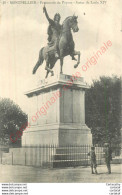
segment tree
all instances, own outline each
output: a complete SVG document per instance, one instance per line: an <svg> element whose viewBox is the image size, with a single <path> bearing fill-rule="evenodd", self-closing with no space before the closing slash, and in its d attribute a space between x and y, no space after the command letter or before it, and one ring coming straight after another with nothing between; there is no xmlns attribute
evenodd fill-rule
<svg viewBox="0 0 122 195"><path fill-rule="evenodd" d="M22 125L27 124L27 115L22 111L20 107L11 100L7 98L2 98L4 99L0 99L0 137L2 142L4 142L6 137L10 140L10 135L13 135L12 138L14 140L16 136L16 134L22 126ZM20 139L18 139L15 144L19 144L20 146ZM10 141L8 142L12 144L12 141ZM25 125L24 129L26 127ZM14 145L14 142L13 143Z"/></svg>
<svg viewBox="0 0 122 195"><path fill-rule="evenodd" d="M121 79L115 76L109 77L102 76L104 77L100 77L100 79L96 81L93 81L93 83L90 88L86 91L86 123L91 129L93 136L93 143L95 144L107 142L116 143L120 143L121 141L120 131L121 127L120 114L121 116Z"/></svg>

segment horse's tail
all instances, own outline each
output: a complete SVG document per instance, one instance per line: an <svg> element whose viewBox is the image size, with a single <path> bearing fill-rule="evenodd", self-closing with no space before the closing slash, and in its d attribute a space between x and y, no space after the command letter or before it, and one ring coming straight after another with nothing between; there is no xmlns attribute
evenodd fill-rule
<svg viewBox="0 0 122 195"><path fill-rule="evenodd" d="M44 61L43 52L44 47L40 50L39 54L39 58L36 64L33 69L32 73L35 74L39 66L42 65L43 61Z"/></svg>

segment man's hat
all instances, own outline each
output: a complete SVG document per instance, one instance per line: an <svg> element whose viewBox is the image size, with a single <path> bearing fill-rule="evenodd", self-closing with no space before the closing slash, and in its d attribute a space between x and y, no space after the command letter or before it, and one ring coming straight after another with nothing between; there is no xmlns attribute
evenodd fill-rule
<svg viewBox="0 0 122 195"><path fill-rule="evenodd" d="M104 146L109 146L109 143L104 143Z"/></svg>
<svg viewBox="0 0 122 195"><path fill-rule="evenodd" d="M91 149L95 149L95 147L93 146L91 146Z"/></svg>

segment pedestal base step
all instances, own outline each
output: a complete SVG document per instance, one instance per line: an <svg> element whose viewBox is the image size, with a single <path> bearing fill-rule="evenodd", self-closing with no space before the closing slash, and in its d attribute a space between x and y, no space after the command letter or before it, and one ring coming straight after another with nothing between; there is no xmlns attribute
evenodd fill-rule
<svg viewBox="0 0 122 195"><path fill-rule="evenodd" d="M91 158L85 153L70 153L68 154L58 154L54 155L53 159L56 160L77 160L81 159L84 160L82 159L88 160ZM103 158L104 156L104 155L102 152L100 155L100 158ZM99 159L99 154L96 154L96 158Z"/></svg>
<svg viewBox="0 0 122 195"><path fill-rule="evenodd" d="M52 162L52 166L53 168L70 167L82 166L86 166L90 165L90 156L89 158L88 154L91 149L91 147L86 145L84 146L74 146L64 147L60 147L56 148L55 154L53 156ZM97 153L96 151L96 156L97 164L101 164L103 160L102 160L104 156L103 152L102 151L101 149L101 153Z"/></svg>
<svg viewBox="0 0 122 195"><path fill-rule="evenodd" d="M74 147L70 146L72 147L62 147L56 148L56 154L63 154L61 155L66 154L68 154L71 153L69 154L74 153L87 153L91 150L91 146L72 146Z"/></svg>

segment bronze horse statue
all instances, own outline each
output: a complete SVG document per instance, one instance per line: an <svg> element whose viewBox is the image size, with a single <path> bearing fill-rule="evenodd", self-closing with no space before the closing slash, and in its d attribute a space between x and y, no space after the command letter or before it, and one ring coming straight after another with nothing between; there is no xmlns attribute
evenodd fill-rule
<svg viewBox="0 0 122 195"><path fill-rule="evenodd" d="M78 55L78 60L76 64L75 63L74 68L77 68L80 62L80 51L75 51L75 43L74 43L72 34L71 30L73 30L73 32L78 32L79 28L78 27L77 17L73 15L74 16L70 16L65 19L62 25L61 35L60 35L58 47L59 54L60 66L60 72L62 75L63 71L62 69L63 65L63 61L64 57L68 55L73 56ZM47 78L50 71L52 77L54 74L52 68L53 68L55 64L58 59L55 56L54 46L51 47L47 46L41 49L39 53L39 57L37 62L34 68L33 69L33 74L35 74L39 66L42 65L44 60L46 61L46 65L45 70L47 70L46 78Z"/></svg>

